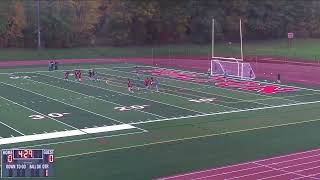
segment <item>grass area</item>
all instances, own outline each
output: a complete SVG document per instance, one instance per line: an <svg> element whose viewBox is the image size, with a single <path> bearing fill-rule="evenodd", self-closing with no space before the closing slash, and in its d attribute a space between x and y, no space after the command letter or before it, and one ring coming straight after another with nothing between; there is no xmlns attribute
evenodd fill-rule
<svg viewBox="0 0 320 180"><path fill-rule="evenodd" d="M40 50L26 49L0 49L0 61L17 60L35 60L40 59L63 58L67 59L72 58L100 58L123 57L171 57L175 56L194 57L200 56L205 57L210 57L211 51L211 45L199 45L186 44L182 45L166 45L153 47L149 46L139 47L123 47L119 48L113 47L72 48L68 49L44 49ZM270 56L279 56L288 58L309 60L314 62L320 58L320 53L319 49L320 43L320 39L295 39L291 48L288 48L287 39L279 39L281 40L276 40L254 41L244 42L244 51L245 55ZM230 45L227 43L217 43L216 50L217 55L226 56L240 56L240 47L238 43L233 43Z"/></svg>
<svg viewBox="0 0 320 180"><path fill-rule="evenodd" d="M76 179L80 180L117 179L142 180L186 172L227 165L320 147L318 138L320 134L318 128L319 124L320 90L296 87L297 91L269 94L265 94L255 91L246 91L230 87L222 87L216 86L212 83L197 83L185 80L180 80L173 76L179 69L168 71L160 76L160 92L152 92L140 90L131 95L126 88L127 79L131 78L137 86L140 82L133 72L136 65L132 64L118 64L75 65L61 66L59 71L49 72L43 67L0 69L0 123L0 141L1 149L22 147L55 149L56 162L55 166L57 179ZM71 76L67 82L63 78L63 71L79 69L95 68L98 73L99 81L94 82L87 79L87 72L83 69L83 82L78 82ZM27 137L33 135L46 136L57 131L66 134L73 130L82 134L75 136L43 139L13 143L16 137ZM109 131L95 132L97 128L114 127L118 125L130 125L132 128ZM148 105L138 109L120 111L118 107L129 107L134 106ZM215 97L215 101L201 102L189 101ZM207 76L197 72L193 77L205 80ZM141 70L153 70L153 68L140 66ZM150 77L151 73L146 71L142 77ZM53 113L67 113L62 118ZM5 139L10 139L11 143L5 143ZM284 83L278 87L287 87ZM260 82L263 86L268 82ZM91 132L86 134L82 132Z"/></svg>

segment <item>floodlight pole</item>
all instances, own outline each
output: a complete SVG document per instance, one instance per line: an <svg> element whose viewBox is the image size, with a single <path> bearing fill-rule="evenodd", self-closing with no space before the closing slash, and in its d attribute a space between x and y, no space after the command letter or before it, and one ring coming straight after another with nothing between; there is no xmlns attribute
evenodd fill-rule
<svg viewBox="0 0 320 180"><path fill-rule="evenodd" d="M40 0L37 0L37 32L38 42L38 46L37 46L39 50L41 47L41 37L40 22Z"/></svg>
<svg viewBox="0 0 320 180"><path fill-rule="evenodd" d="M214 33L215 25L215 21L213 17L212 22L212 47L211 52L212 50L211 55L212 59L214 56L214 37L215 31Z"/></svg>
<svg viewBox="0 0 320 180"><path fill-rule="evenodd" d="M241 58L242 62L244 57L243 56L243 47L242 34L242 21L240 18L240 39L241 53Z"/></svg>

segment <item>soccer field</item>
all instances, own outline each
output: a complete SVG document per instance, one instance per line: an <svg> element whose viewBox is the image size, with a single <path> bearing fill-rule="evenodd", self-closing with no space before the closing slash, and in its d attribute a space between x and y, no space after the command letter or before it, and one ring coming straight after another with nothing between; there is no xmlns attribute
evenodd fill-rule
<svg viewBox="0 0 320 180"><path fill-rule="evenodd" d="M213 167L217 167L289 153L317 148L320 144L317 138L320 134L318 127L320 123L320 89L262 81L247 81L217 77L208 77L204 73L185 70L125 63L111 63L91 65L66 65L55 71L47 71L46 67L20 67L0 69L0 149L17 148L46 148L55 149L56 158L56 179L150 179ZM160 91L140 89L130 94L127 89L127 78L132 79L135 85L141 84L136 75L136 69L143 74L143 78L154 77L160 81ZM64 72L81 68L83 76L81 83L71 76L68 81L64 80ZM87 71L92 68L97 72L97 82L87 79Z"/></svg>

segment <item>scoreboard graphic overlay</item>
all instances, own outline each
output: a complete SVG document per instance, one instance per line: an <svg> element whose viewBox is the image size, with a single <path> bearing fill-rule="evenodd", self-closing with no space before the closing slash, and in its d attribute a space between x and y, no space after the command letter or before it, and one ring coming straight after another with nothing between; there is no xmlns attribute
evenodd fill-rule
<svg viewBox="0 0 320 180"><path fill-rule="evenodd" d="M5 149L7 150L2 150L1 154L2 158L1 178L24 178L33 177L31 178L37 177L41 178L46 177L54 177L54 149Z"/></svg>

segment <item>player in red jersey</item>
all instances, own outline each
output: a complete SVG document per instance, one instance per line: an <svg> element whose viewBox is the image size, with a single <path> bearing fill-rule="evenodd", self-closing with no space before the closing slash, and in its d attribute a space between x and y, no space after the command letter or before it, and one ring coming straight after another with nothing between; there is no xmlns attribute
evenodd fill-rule
<svg viewBox="0 0 320 180"><path fill-rule="evenodd" d="M68 80L69 78L69 72L67 70L64 75L64 80Z"/></svg>
<svg viewBox="0 0 320 180"><path fill-rule="evenodd" d="M78 79L78 70L74 70L74 75L75 79L79 80Z"/></svg>
<svg viewBox="0 0 320 180"><path fill-rule="evenodd" d="M128 85L127 83L128 87L128 91L131 93L134 93L133 89L133 85L130 79L128 79Z"/></svg>
<svg viewBox="0 0 320 180"><path fill-rule="evenodd" d="M148 85L149 81L148 78L144 80L144 85L146 89L148 89Z"/></svg>
<svg viewBox="0 0 320 180"><path fill-rule="evenodd" d="M81 81L81 72L82 71L78 70L78 80Z"/></svg>

